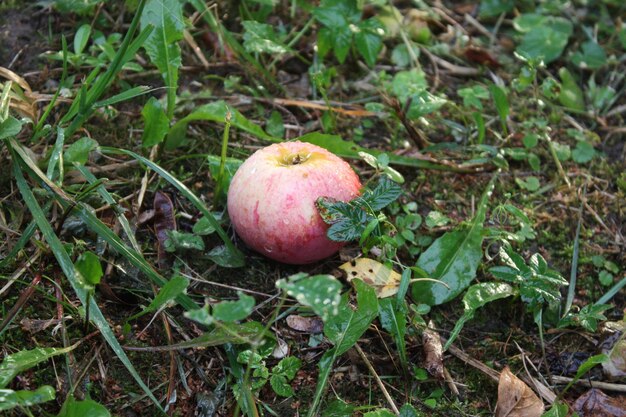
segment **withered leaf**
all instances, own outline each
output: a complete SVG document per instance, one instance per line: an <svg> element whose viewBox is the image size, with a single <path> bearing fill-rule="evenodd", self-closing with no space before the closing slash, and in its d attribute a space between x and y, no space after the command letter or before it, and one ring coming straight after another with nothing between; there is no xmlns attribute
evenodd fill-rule
<svg viewBox="0 0 626 417"><path fill-rule="evenodd" d="M323 324L322 320L318 317L305 317L297 315L289 315L286 319L287 325L291 328L298 331L302 332L315 334L316 333L321 333L323 330Z"/></svg>
<svg viewBox="0 0 626 417"><path fill-rule="evenodd" d="M375 260L367 258L359 258L354 261L348 262L338 267L346 272L348 281L355 279L359 279L373 287L378 298L385 298L397 294L401 278L400 274L388 267Z"/></svg>
<svg viewBox="0 0 626 417"><path fill-rule="evenodd" d="M544 407L543 403L531 389L521 380L514 375L507 366L500 374L498 389L498 397L495 415L497 417L540 417L544 411Z"/></svg>
<svg viewBox="0 0 626 417"><path fill-rule="evenodd" d="M609 356L609 360L602 363L603 370L606 377L610 380L618 380L626 375L626 337L623 336L626 331L626 320L612 322L605 322L602 331L602 337L599 346L601 352Z"/></svg>
<svg viewBox="0 0 626 417"><path fill-rule="evenodd" d="M573 406L574 410L581 416L588 417L603 417L626 416L626 397L624 396L612 397L608 396L598 389L593 388L588 391L577 399Z"/></svg>
<svg viewBox="0 0 626 417"><path fill-rule="evenodd" d="M438 333L430 328L427 328L422 335L422 339L425 356L425 369L434 377L441 381L444 377L443 351L440 337Z"/></svg>
<svg viewBox="0 0 626 417"><path fill-rule="evenodd" d="M169 196L165 193L161 191L156 191L153 204L154 210L154 225L158 243L158 263L161 268L165 268L166 259L165 244L168 238L168 232L177 229L173 204Z"/></svg>

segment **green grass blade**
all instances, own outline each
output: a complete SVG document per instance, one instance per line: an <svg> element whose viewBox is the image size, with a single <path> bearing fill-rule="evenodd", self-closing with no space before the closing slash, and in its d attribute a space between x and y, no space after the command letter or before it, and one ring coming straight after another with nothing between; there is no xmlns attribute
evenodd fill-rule
<svg viewBox="0 0 626 417"><path fill-rule="evenodd" d="M572 259L569 284L567 296L562 317L565 317L569 311L573 303L575 293L577 278L577 267L579 255L579 247L581 226L582 222L583 204L581 203L579 210L579 215L573 249ZM585 191L587 190L583 191L583 195L587 192Z"/></svg>
<svg viewBox="0 0 626 417"><path fill-rule="evenodd" d="M26 204L56 259L79 299L87 309L87 301L91 312L91 320L98 329L111 348L122 362L141 388L154 403L161 412L163 409L156 398L137 372L117 340L93 297L87 300L87 292L82 286L75 267L61 242L52 228L25 179L18 163L13 163L13 171L18 188ZM14 161L19 160L16 153L11 151Z"/></svg>
<svg viewBox="0 0 626 417"><path fill-rule="evenodd" d="M128 220L124 214L122 209L102 184L97 187L97 190L101 197L112 207L116 214L121 226L132 246L137 252L141 252L139 244L136 239L133 231ZM91 184L95 184L98 180L84 165L76 165L76 167L87 180Z"/></svg>
<svg viewBox="0 0 626 417"><path fill-rule="evenodd" d="M23 163L32 173L36 177L43 183L45 188L52 192L54 196L64 209L68 209L74 207L76 213L87 225L91 230L105 240L110 246L147 276L156 284L162 286L168 281L156 271L152 267L139 252L130 248L107 226L102 222L85 206L66 195L60 187L50 181L15 141L8 139L7 142L11 145L15 155L14 160ZM182 293L176 300L185 308L189 310L197 309L198 307L191 298Z"/></svg>
<svg viewBox="0 0 626 417"><path fill-rule="evenodd" d="M194 205L208 220L211 225L216 231L233 257L240 262L239 266L243 266L244 260L244 256L234 245L226 233L222 228L219 223L201 200L186 186L175 177L157 164L142 156L128 150L108 147L102 147L101 151L105 153L122 154L130 156L144 164L154 171L176 188L187 198L191 201Z"/></svg>
<svg viewBox="0 0 626 417"><path fill-rule="evenodd" d="M135 13L134 17L115 57L105 73L100 76L86 94L84 106L79 107L78 112L72 122L66 129L66 136L71 136L91 115L97 109L94 105L106 90L116 76L121 70L130 45L135 32L139 25L140 18L147 0L140 0ZM150 31L150 28L145 29Z"/></svg>

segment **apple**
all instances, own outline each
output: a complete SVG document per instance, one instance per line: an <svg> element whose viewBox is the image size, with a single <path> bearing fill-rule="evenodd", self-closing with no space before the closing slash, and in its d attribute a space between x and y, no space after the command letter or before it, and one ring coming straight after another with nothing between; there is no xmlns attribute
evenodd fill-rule
<svg viewBox="0 0 626 417"><path fill-rule="evenodd" d="M329 240L326 235L328 225L324 223L315 206L315 201L320 197L327 197L346 202L358 196L361 188L360 180L348 163L325 149L309 143L295 141L275 144L258 150L243 163L232 178L227 198L228 213L235 231L249 247L271 259L290 264L305 264L317 261L336 253L343 244Z"/></svg>

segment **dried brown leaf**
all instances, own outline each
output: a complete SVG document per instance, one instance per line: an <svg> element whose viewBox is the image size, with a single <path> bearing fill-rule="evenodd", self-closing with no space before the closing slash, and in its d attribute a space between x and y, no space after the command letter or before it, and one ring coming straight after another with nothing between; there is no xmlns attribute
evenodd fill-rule
<svg viewBox="0 0 626 417"><path fill-rule="evenodd" d="M609 397L600 390L593 388L582 395L576 400L573 406L574 410L582 417L605 417L626 416L626 396Z"/></svg>
<svg viewBox="0 0 626 417"><path fill-rule="evenodd" d="M443 350L440 337L438 333L430 328L427 328L422 335L422 340L425 356L425 368L431 375L439 380L444 380Z"/></svg>
<svg viewBox="0 0 626 417"><path fill-rule="evenodd" d="M171 199L165 192L157 191L154 198L153 206L155 215L154 216L154 225L158 243L158 263L161 268L165 267L166 260L165 243L168 238L168 232L177 229L173 204Z"/></svg>
<svg viewBox="0 0 626 417"><path fill-rule="evenodd" d="M626 376L626 321L617 321L615 322L608 322L604 323L602 331L602 338L599 346L602 353L609 355L609 360L602 363L603 370L605 375L610 380L618 380Z"/></svg>
<svg viewBox="0 0 626 417"><path fill-rule="evenodd" d="M360 259L343 264L339 268L346 272L348 281L355 279L359 279L373 287L378 298L384 298L389 297L397 293L401 278L400 274L388 267L375 260L367 258L358 258Z"/></svg>
<svg viewBox="0 0 626 417"><path fill-rule="evenodd" d="M498 396L495 417L540 417L544 411L544 407L543 403L537 396L523 381L518 378L506 367L501 373L498 386Z"/></svg>
<svg viewBox="0 0 626 417"><path fill-rule="evenodd" d="M297 315L289 315L286 319L287 325L291 328L298 331L302 332L315 334L316 333L321 333L323 330L323 324L322 320L318 317L305 317Z"/></svg>

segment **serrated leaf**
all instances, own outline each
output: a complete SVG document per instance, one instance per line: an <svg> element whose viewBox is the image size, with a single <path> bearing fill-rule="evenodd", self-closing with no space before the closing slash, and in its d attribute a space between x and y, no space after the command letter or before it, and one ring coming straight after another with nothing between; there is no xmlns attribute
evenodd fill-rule
<svg viewBox="0 0 626 417"><path fill-rule="evenodd" d="M363 194L354 200L354 204L365 206L373 211L379 211L399 198L403 191L400 185L393 181L387 176L381 176L377 185L373 190L365 190Z"/></svg>
<svg viewBox="0 0 626 417"><path fill-rule="evenodd" d="M333 316L337 314L340 301L341 284L336 278L331 275L317 275L308 277L304 274L297 274L285 279L281 279L276 282L276 287L285 291L290 296L294 298L301 304L310 307L325 323Z"/></svg>
<svg viewBox="0 0 626 417"><path fill-rule="evenodd" d="M147 147L156 145L162 142L169 130L169 125L170 121L161 105L160 101L153 97L152 96L144 106L141 112L144 123L144 128L142 136L142 146Z"/></svg>
<svg viewBox="0 0 626 417"><path fill-rule="evenodd" d="M355 34L355 45L359 53L365 60L368 66L373 67L376 62L378 55L382 49L383 44L382 39L382 34L377 31L383 31L377 19L372 18L358 24L358 30Z"/></svg>

